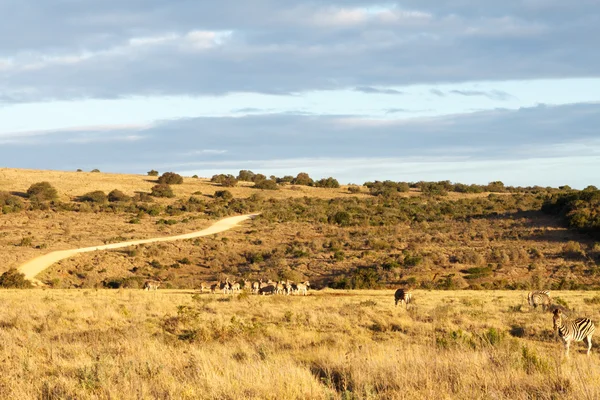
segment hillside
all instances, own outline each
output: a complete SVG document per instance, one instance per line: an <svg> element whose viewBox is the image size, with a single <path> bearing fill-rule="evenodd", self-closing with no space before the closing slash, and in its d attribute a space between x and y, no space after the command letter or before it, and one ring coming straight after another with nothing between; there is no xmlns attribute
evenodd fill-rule
<svg viewBox="0 0 600 400"><path fill-rule="evenodd" d="M260 216L237 229L214 236L178 242L141 245L118 250L87 253L60 262L37 277L55 288L137 286L142 280L150 277L163 279L168 287L195 288L203 281L212 281L225 277L255 279L261 277L273 279L309 280L318 287L373 288L404 284L424 288L509 288L548 287L566 289L599 287L600 246L589 237L568 229L560 217L541 213L541 207L548 194L543 191L511 193L450 193L443 195L423 193L418 189L373 197L365 186L351 194L346 186L333 189L288 184L280 185L278 190L258 190L249 182L239 182L236 187L224 187L205 178L184 178L182 184L171 185L174 198L147 197L158 177L140 175L0 169L0 191L21 206L6 206L0 220L0 271L15 267L30 259L51 251L193 232L205 228L215 219L230 215L260 211ZM24 197L30 185L45 181L57 189L58 200L36 203ZM83 200L79 197L96 190L107 194L115 189L134 198L115 202ZM218 191L228 190L233 197L219 197Z"/></svg>

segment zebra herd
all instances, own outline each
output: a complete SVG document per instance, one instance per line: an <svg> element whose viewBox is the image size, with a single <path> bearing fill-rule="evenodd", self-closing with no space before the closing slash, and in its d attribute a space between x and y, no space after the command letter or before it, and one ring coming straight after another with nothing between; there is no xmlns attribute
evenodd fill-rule
<svg viewBox="0 0 600 400"><path fill-rule="evenodd" d="M585 341L587 345L587 353L589 356L592 345L592 337L595 330L595 324L588 318L581 317L571 320L566 317L559 307L555 307L553 311L553 328L564 344L566 354L568 357L570 344L573 342ZM527 297L529 305L535 309L540 305L544 311L548 310L551 305L551 299L549 291L545 290L541 291L533 291L529 292Z"/></svg>
<svg viewBox="0 0 600 400"><path fill-rule="evenodd" d="M226 278L226 280L213 283L202 283L199 289L201 293L207 292L212 293L222 292L224 294L231 294L240 293L244 289L249 289L252 294L258 294L265 295L269 294L273 295L277 294L288 295L307 295L310 284L308 281L300 283L292 282L288 280L276 282L270 280L264 281L261 279L257 281L251 282L244 279L240 282L233 282Z"/></svg>

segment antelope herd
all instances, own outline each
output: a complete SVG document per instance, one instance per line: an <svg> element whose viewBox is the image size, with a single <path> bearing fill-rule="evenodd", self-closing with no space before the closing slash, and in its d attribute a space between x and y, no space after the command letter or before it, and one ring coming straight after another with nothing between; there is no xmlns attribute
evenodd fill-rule
<svg viewBox="0 0 600 400"><path fill-rule="evenodd" d="M231 294L239 293L243 290L249 290L253 294L258 294L265 295L269 294L292 295L307 295L310 284L308 281L300 283L291 282L290 280L276 282L269 280L265 281L261 280L251 282L247 280L235 281L230 281L228 277L226 280L212 283L202 283L199 288L200 292Z"/></svg>

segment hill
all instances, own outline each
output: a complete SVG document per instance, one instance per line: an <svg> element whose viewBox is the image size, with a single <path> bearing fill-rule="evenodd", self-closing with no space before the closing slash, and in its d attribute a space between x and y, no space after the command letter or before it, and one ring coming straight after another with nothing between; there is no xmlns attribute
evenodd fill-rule
<svg viewBox="0 0 600 400"><path fill-rule="evenodd" d="M146 238L183 234L203 229L216 219L226 216L259 211L262 215L240 228L214 236L178 242L141 245L119 250L87 253L60 262L38 277L57 288L121 286L137 287L146 278L159 278L172 288L195 288L202 282L229 278L311 280L317 287L356 288L375 288L405 284L422 288L516 288L543 287L558 289L594 288L600 286L599 273L600 246L590 237L567 227L560 216L542 213L542 204L562 192L557 189L509 190L502 187L499 193L461 193L436 190L436 185L421 185L408 191L378 191L362 186L327 188L281 182L275 190L255 189L252 182L238 182L235 187L225 187L215 179L183 177L183 183L170 185L174 197L149 196L159 177L140 175L0 169L0 201L4 202L0 225L0 265L6 270L47 252ZM47 181L57 192L56 199L43 201L26 195L32 184ZM105 196L116 189L123 197L109 202Z"/></svg>

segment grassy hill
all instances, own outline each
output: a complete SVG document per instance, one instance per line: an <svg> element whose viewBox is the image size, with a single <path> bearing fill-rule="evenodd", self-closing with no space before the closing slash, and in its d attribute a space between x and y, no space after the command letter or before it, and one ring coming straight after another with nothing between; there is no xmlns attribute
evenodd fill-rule
<svg viewBox="0 0 600 400"><path fill-rule="evenodd" d="M59 262L39 277L54 288L102 287L112 282L134 287L147 278L161 278L172 288L195 288L203 281L214 281L224 277L311 280L317 287L374 288L406 284L419 288L509 288L547 287L557 289L600 287L600 246L590 237L567 228L560 217L543 213L540 209L550 193L542 190L513 193L426 193L414 188L409 191L373 196L366 187L353 188L352 194L347 186L333 189L289 184L279 185L279 190L252 189L253 183L240 181L235 187L224 187L205 178L184 178L182 184L172 185L174 198L148 197L158 178L140 175L0 169L0 189L7 203L18 201L20 206L5 206L0 217L0 272L50 251L192 232L208 226L214 220L229 215L260 211L261 216L240 228L214 236L185 241L137 246L118 250L84 254ZM57 200L37 202L26 197L31 184L46 181L57 190ZM97 191L107 193L116 189L132 199L117 202L82 200L83 195ZM218 196L224 189L231 194L231 198Z"/></svg>

